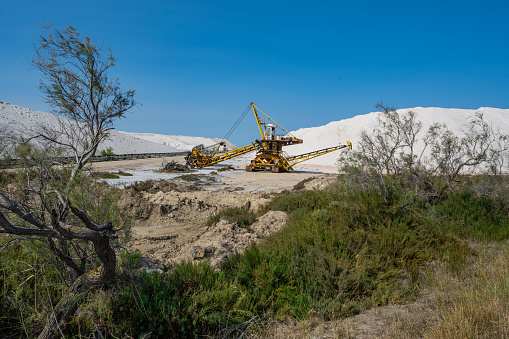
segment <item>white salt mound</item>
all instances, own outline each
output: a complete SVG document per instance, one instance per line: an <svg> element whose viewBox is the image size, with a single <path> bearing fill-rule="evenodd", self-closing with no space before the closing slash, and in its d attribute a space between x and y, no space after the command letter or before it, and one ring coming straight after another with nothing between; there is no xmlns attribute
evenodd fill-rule
<svg viewBox="0 0 509 339"><path fill-rule="evenodd" d="M203 138L198 139L191 137L182 137L189 143L162 143L150 141L145 138L138 138L134 134L111 130L109 138L99 145L99 151L112 146L114 154L160 153L169 153L189 150L201 142ZM38 111L6 103L0 101L0 124L6 127L18 135L26 138L32 136L41 126L57 128L58 122L61 118L53 114ZM209 141L210 145L215 142ZM174 147L178 144L181 147Z"/></svg>
<svg viewBox="0 0 509 339"><path fill-rule="evenodd" d="M359 140L360 132L365 128L368 132L370 127L375 123L378 112L373 112L368 114L356 116L352 118L331 122L327 125L316 127L300 129L291 133L297 137L304 140L303 144L286 147L285 150L289 155L296 155L334 146L340 144L346 144L346 141L350 141L354 149ZM453 109L433 107L424 108L422 107L396 110L400 115L412 109L416 114L416 119L422 122L423 126L420 137L422 138L424 133L431 124L438 123L445 124L447 128L451 130L459 136L469 123L469 118L474 117L476 112L482 113L485 121L492 124L495 129L499 128L501 133L505 134L509 134L509 109L503 109L483 107L476 110L462 109ZM330 153L301 163L309 165L334 166L341 150Z"/></svg>
<svg viewBox="0 0 509 339"><path fill-rule="evenodd" d="M150 133L142 133L124 132L118 131L121 133L145 140L155 143L171 146L177 149L184 151L190 150L195 146L202 144L205 146L210 146L218 143L223 140L218 138L195 137L176 135L166 135ZM226 140L226 145L229 150L237 148L237 146Z"/></svg>
<svg viewBox="0 0 509 339"><path fill-rule="evenodd" d="M297 155L346 143L348 141L352 142L354 149L359 140L360 132L364 129L368 130L375 123L378 112L373 112L368 114L356 116L352 118L332 122L323 126L300 129L290 133L304 140L304 144L285 147L284 151L290 155ZM165 135L149 133L132 133L117 131L111 131L110 137L100 145L99 150L111 147L116 154L148 153L159 153L191 150L195 146L201 144L209 146L222 140L216 138L194 137L175 135ZM435 123L443 123L459 136L469 122L469 118L474 117L476 112L482 113L485 120L500 130L502 134L509 134L509 109L503 109L483 107L476 110L462 109L453 109L433 107L426 108L418 107L398 110L399 115L412 109L416 114L416 118L423 123L422 134L431 125ZM6 103L0 102L0 126L5 125L14 130L20 135L26 137L40 125L51 126L57 124L59 118L54 115ZM305 166L310 165L335 167L340 150L306 161L297 166ZM245 166L254 156L254 152L226 161L225 164L233 164L239 167ZM229 149L237 148L232 143L226 142ZM253 141L257 136L253 134Z"/></svg>

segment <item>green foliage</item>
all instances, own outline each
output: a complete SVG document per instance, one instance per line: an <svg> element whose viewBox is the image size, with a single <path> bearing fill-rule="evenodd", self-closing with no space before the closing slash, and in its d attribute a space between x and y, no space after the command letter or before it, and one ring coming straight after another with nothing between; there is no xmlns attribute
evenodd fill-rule
<svg viewBox="0 0 509 339"><path fill-rule="evenodd" d="M2 310L0 314L0 337L21 336L35 337L47 321L47 315L59 301L71 282L75 280L75 273L54 255L48 248L48 239L23 238L0 234L0 306ZM127 241L130 235L130 218L127 210L119 204L121 190L96 183L92 177L83 173L77 176L73 184L68 187L68 196L73 205L83 211L94 220L100 224L110 220L116 228L118 237L112 241L112 247L118 247ZM65 252L72 258L76 258L75 263L85 271L98 267L98 260L94 254L92 245L82 240L75 240L71 243L60 239L55 241L60 250ZM52 182L53 187L58 187L61 178L69 178L68 169L54 169L53 176L60 179ZM12 179L9 183L15 188L10 191L14 194L20 194L23 182L18 181L18 177L7 176ZM80 224L76 219L68 218L69 224ZM49 204L55 197L48 194L46 198ZM37 183L38 176L34 176L33 185Z"/></svg>
<svg viewBox="0 0 509 339"><path fill-rule="evenodd" d="M56 306L55 319L59 325L48 322L47 331L67 331L61 325L74 315L66 310L74 310L84 294L63 296L64 312L60 312L62 305L58 304L64 290L74 281L86 290L115 276L114 268L115 253L112 244L119 245L129 236L129 225L120 208L118 196L115 191L107 192L92 179L82 174L84 167L96 152L99 144L106 138L116 119L121 117L136 104L133 90L123 92L117 79L110 78L107 71L116 64L111 51L103 58L102 47L94 45L89 37L81 38L75 27L69 26L63 30L51 30L51 25L43 25L48 34L40 37L32 65L43 73L40 88L54 112L70 119L73 123L61 119L56 129L42 128L36 133L43 142L38 145L20 139L12 150L20 169L8 184L0 186L2 200L0 213L2 224L0 243L1 302L0 325L0 336L23 337L35 337ZM98 282L83 273L99 267L99 258L102 262L102 270ZM61 155L72 156L71 164L58 164ZM3 152L5 137L0 134L0 147ZM103 225L99 230L91 226L96 222ZM110 147L105 154L114 153ZM9 232L12 236L4 237Z"/></svg>
<svg viewBox="0 0 509 339"><path fill-rule="evenodd" d="M250 225L253 224L258 216L258 214L251 211L246 206L242 207L235 207L226 209L207 219L206 224L208 227L216 223L222 218L226 219L229 223L236 223L240 227L250 229Z"/></svg>
<svg viewBox="0 0 509 339"><path fill-rule="evenodd" d="M148 191L155 186L155 181L153 180L147 180L145 181L137 181L134 183L130 185L125 188L127 190L132 189L138 192Z"/></svg>
<svg viewBox="0 0 509 339"><path fill-rule="evenodd" d="M100 155L101 153L101 156L105 157L117 155L113 152L113 148L112 147L108 147L105 149L101 150Z"/></svg>
<svg viewBox="0 0 509 339"><path fill-rule="evenodd" d="M16 175L13 172L4 170L0 170L0 185L5 187L7 184L13 181Z"/></svg>
<svg viewBox="0 0 509 339"><path fill-rule="evenodd" d="M124 172L119 170L118 173L118 175L123 176L133 176L133 175L132 173Z"/></svg>
<svg viewBox="0 0 509 339"><path fill-rule="evenodd" d="M131 237L131 225L132 217L128 208L120 203L122 194L122 191L118 188L95 182L93 178L88 175L84 174L76 178L77 182L74 187L73 191L70 192L70 198L74 205L86 213L98 223L112 222L115 227L116 233L118 237L112 242L115 247L124 244Z"/></svg>
<svg viewBox="0 0 509 339"><path fill-rule="evenodd" d="M118 179L121 177L118 174L106 172L105 173L101 173L100 176L101 178L108 179Z"/></svg>
<svg viewBox="0 0 509 339"><path fill-rule="evenodd" d="M381 109L374 124L362 132L355 150L342 153L338 161L342 171L348 174L346 178L354 186L364 191L375 192L382 196L387 206L395 205L398 198L404 205L416 200L426 201L434 205L448 190L455 190L461 187L460 173L470 173L501 174L504 168L509 149L509 135L503 135L484 119L480 112L469 118L461 135L456 135L443 124L432 124L426 131L422 131L422 124L411 110L404 112L398 112L392 107L380 105L376 107ZM400 195L403 188L404 194Z"/></svg>
<svg viewBox="0 0 509 339"><path fill-rule="evenodd" d="M216 272L205 261L196 266L190 263L182 263L173 270L171 274L141 274L135 283L124 285L120 290L117 297L110 302L111 317L107 323L113 328L109 329L118 335L127 333L131 336L137 337L149 332L156 337L196 337L200 334L212 333L221 322L227 323L227 315L244 318L251 313L247 311L236 311L235 306L242 301L241 291L237 290L234 286L226 282L222 273Z"/></svg>
<svg viewBox="0 0 509 339"><path fill-rule="evenodd" d="M43 242L39 241L25 241L7 236L0 236L0 307L0 337L17 337L21 335L35 338L46 321L46 312L52 308L55 301L59 300L67 287L62 280L66 275L66 270L60 265L47 265L54 260L47 250Z"/></svg>
<svg viewBox="0 0 509 339"><path fill-rule="evenodd" d="M462 238L470 238L485 241L497 241L509 239L509 227L508 212L507 208L500 208L500 204L499 199L482 196L477 197L470 191L465 189L449 196L428 213L436 213L442 217L441 226Z"/></svg>
<svg viewBox="0 0 509 339"><path fill-rule="evenodd" d="M112 172L95 172L94 171L93 176L105 179L119 179L121 175L122 176L133 176L133 174L127 172L119 171L114 173Z"/></svg>
<svg viewBox="0 0 509 339"><path fill-rule="evenodd" d="M40 90L45 94L47 102L54 108L56 112L76 122L84 123L87 127L94 126L94 135L86 136L90 147L107 137L106 132L112 128L114 120L121 117L136 104L134 100L134 90L123 92L118 79L109 76L108 71L115 66L115 59L110 50L105 51L102 45L95 45L90 37L81 37L77 29L70 25L62 30L52 29L50 24L41 26L47 31L47 36L41 36L39 42L36 46L36 54L32 61L32 65L41 72L43 78L40 82Z"/></svg>
<svg viewBox="0 0 509 339"><path fill-rule="evenodd" d="M140 261L142 257L141 253L138 251L133 252L135 253L130 253L126 251L120 253L119 260L118 264L121 269L132 270L139 268L140 264Z"/></svg>

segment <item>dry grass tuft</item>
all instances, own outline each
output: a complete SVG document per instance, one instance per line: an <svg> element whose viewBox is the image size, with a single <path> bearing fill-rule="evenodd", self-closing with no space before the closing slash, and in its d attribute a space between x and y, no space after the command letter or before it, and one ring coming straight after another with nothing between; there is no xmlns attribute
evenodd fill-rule
<svg viewBox="0 0 509 339"><path fill-rule="evenodd" d="M428 301L415 304L420 310L420 317L394 317L384 332L384 337L412 337L449 339L464 338L509 338L509 249L507 244L498 243L481 246L479 255L475 257L460 272L453 272L448 265L442 263L429 266L426 270L423 281L423 285L431 296Z"/></svg>
<svg viewBox="0 0 509 339"><path fill-rule="evenodd" d="M470 268L457 274L461 282L460 288L453 294L441 300L437 300L437 323L429 329L424 337L429 338L509 338L509 248L505 245L500 245L485 247Z"/></svg>

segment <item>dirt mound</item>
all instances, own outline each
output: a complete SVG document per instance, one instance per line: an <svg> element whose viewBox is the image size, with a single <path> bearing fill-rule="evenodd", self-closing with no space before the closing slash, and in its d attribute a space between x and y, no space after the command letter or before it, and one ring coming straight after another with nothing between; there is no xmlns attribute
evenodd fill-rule
<svg viewBox="0 0 509 339"><path fill-rule="evenodd" d="M282 228L286 221L276 215L281 212L271 212L261 217L252 226L252 232L222 220L214 225L207 227L206 222L208 218L229 207L249 206L254 211L269 201L270 196L264 193L250 192L239 192L224 190L211 191L199 190L181 191L184 186L178 186L178 190L171 190L172 185L166 185L163 190L157 184L149 189L150 192L158 186L160 190L155 193L137 191L133 189L126 191L126 199L135 212L136 218L133 229L133 237L128 246L133 250L138 250L146 257L151 259L155 265L170 265L185 260L201 260L209 257L213 265L221 262L236 252L241 252L250 244Z"/></svg>
<svg viewBox="0 0 509 339"><path fill-rule="evenodd" d="M338 180L336 175L332 175L322 175L310 177L303 180L296 184L292 189L299 190L321 190L325 189Z"/></svg>
<svg viewBox="0 0 509 339"><path fill-rule="evenodd" d="M270 211L258 218L250 227L260 240L261 239L265 238L272 234L277 232L283 229L286 224L287 220L287 216L285 212L279 211Z"/></svg>
<svg viewBox="0 0 509 339"><path fill-rule="evenodd" d="M242 253L250 244L258 242L271 234L281 230L286 225L287 219L286 213L281 211L270 211L257 219L251 226L251 230L239 227L237 224L222 220L209 227L204 227L197 237L196 241L189 243L182 247L176 257L171 261L176 262L184 260L190 260L197 261L205 259L209 259L212 266L217 266L237 252Z"/></svg>
<svg viewBox="0 0 509 339"><path fill-rule="evenodd" d="M223 219L211 226L206 225L207 219L228 208L235 207L247 207L254 212L270 201L273 195L285 189L311 190L324 188L334 181L337 176L296 173L277 174L269 173L254 173L232 171L232 176L223 177L214 172L207 174L197 173L185 174L170 180L155 180L140 182L125 188L124 200L135 216L132 239L128 245L131 250L139 250L150 267L172 266L183 260L193 261L210 260L211 264L216 266L237 252L243 252L250 244L255 243L280 230L286 225L287 217L284 212L272 211L260 216L247 230Z"/></svg>

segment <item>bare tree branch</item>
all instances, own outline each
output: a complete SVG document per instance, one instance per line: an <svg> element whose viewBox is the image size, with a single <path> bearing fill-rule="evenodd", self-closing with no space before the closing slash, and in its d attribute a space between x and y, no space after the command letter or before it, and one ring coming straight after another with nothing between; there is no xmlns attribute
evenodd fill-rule
<svg viewBox="0 0 509 339"><path fill-rule="evenodd" d="M501 134L485 121L482 113L476 113L470 120L464 131L462 136L457 136L443 125L433 123L421 138L422 123L417 120L414 112L410 111L398 113L393 107L380 105L376 106L381 110L374 126L369 130L363 130L356 150L342 155L339 161L343 170L353 175L364 188L373 189L379 192L386 204L391 204L390 198L396 179L405 181L409 185L413 185L413 193L431 202L434 201L449 189L454 189L458 184L460 174L469 171L500 173L508 156L509 144L509 136ZM414 197L409 196L409 201L415 201Z"/></svg>

